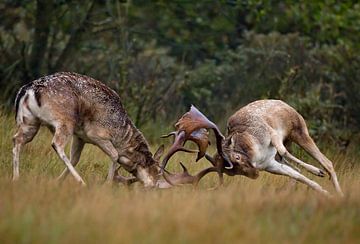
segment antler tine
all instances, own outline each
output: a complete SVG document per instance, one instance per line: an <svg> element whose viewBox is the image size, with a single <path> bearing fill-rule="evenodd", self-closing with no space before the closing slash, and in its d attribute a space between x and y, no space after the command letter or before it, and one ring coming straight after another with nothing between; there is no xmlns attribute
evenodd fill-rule
<svg viewBox="0 0 360 244"><path fill-rule="evenodd" d="M218 185L221 185L223 181L222 178L222 173L219 173L218 169L215 167L210 167L203 170L198 173L194 176L188 173L188 171L186 167L180 162L180 164L183 170L183 172L179 174L172 174L166 170L163 176L167 183L173 186L179 185L182 184L191 184L195 186L197 186L199 182L203 177L209 173L213 172L217 172L219 175L220 180L220 184Z"/></svg>
<svg viewBox="0 0 360 244"><path fill-rule="evenodd" d="M214 172L218 172L218 169L215 167L209 167L205 169L196 174L193 184L193 185L197 186L199 182L201 179L202 178L209 173ZM220 184L222 184L222 174L220 178L220 174L219 173L220 180Z"/></svg>
<svg viewBox="0 0 360 244"><path fill-rule="evenodd" d="M116 170L115 172L116 174L114 176L113 180L114 182L118 182L122 183L127 186L128 186L138 181L139 181L139 179L135 177L126 177L119 174L119 171L121 167L120 165Z"/></svg>
<svg viewBox="0 0 360 244"><path fill-rule="evenodd" d="M175 132L170 132L170 133L166 135L163 135L159 138L167 138L171 136L176 136L176 132L174 131Z"/></svg>
<svg viewBox="0 0 360 244"><path fill-rule="evenodd" d="M192 150L184 148L183 146L186 141L185 132L183 131L179 131L181 132L173 132L168 135L174 135L175 137L173 145L171 147L168 152L165 156L162 162L161 167L163 169L165 168L168 161L171 157L173 155L178 151L182 151L192 153L197 152Z"/></svg>
<svg viewBox="0 0 360 244"><path fill-rule="evenodd" d="M134 177L126 177L119 175L115 175L114 177L114 181L117 182L123 183L124 185L128 186L138 181L138 178Z"/></svg>

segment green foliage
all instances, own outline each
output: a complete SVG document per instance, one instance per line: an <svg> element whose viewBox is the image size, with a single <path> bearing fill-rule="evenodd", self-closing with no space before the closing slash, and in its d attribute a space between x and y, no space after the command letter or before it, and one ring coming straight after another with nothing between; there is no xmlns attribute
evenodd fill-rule
<svg viewBox="0 0 360 244"><path fill-rule="evenodd" d="M170 124L193 103L218 123L224 125L227 116L246 103L260 98L280 98L293 105L307 120L313 133L320 137L338 138L349 130L360 130L359 44L360 4L356 1L335 1L331 0L315 1L264 1L260 0L199 2L183 1L146 1L94 0L86 2L55 0L30 0L26 1L4 1L0 3L0 52L0 97L5 108L11 108L16 90L23 84L40 76L62 70L73 71L94 77L106 83L118 92L137 125L148 128L155 124Z"/></svg>
<svg viewBox="0 0 360 244"><path fill-rule="evenodd" d="M282 35L278 33L263 34L247 33L243 43L235 50L229 50L218 54L222 61L217 64L213 61L208 61L195 68L191 73L183 89L184 99L199 105L206 113L216 117L225 112L230 113L239 107L253 100L263 98L275 98L285 100L296 108L308 121L313 134L320 136L338 136L335 129L344 130L344 125L351 125L355 127L358 123L358 116L353 113L360 107L355 105L359 101L356 95L359 91L358 81L360 77L356 68L360 64L357 58L356 50L352 50L343 46L324 46L320 47L312 45L309 39L295 34Z"/></svg>
<svg viewBox="0 0 360 244"><path fill-rule="evenodd" d="M177 91L182 82L183 78L182 72L184 68L176 62L174 58L168 55L168 50L163 48L158 48L150 46L138 53L133 57L129 58L126 67L127 73L126 81L114 84L122 98L126 108L133 116L134 120L137 125L144 125L148 120L156 121L158 117L165 118L173 113L175 107L179 107L178 102L181 96Z"/></svg>
<svg viewBox="0 0 360 244"><path fill-rule="evenodd" d="M358 34L360 23L360 4L356 1L349 0L343 1L326 0L320 1L313 1L309 0L301 1L296 1L289 0L285 1L252 1L257 3L257 12L254 16L253 20L256 24L254 29L259 32L267 32L278 31L282 33L297 32L304 36L308 36L315 42L329 44L340 44L359 45L360 38Z"/></svg>

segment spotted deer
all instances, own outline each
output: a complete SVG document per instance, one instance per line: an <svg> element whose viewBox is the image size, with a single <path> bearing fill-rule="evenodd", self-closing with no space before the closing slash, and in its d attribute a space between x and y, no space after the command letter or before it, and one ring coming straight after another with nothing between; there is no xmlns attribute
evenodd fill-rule
<svg viewBox="0 0 360 244"><path fill-rule="evenodd" d="M117 93L99 81L83 75L69 72L60 72L33 81L23 86L17 94L15 102L17 131L13 138L14 145L13 150L13 180L17 180L19 176L19 157L21 148L33 139L42 125L48 127L53 134L52 146L59 157L67 166L58 179L64 179L70 172L77 181L84 185L84 181L75 168L79 160L84 144L89 143L97 146L110 157L112 162L109 168L107 179L110 181L114 180L128 184L135 182L139 180L147 187L169 187L165 180L160 178L159 161L163 150L163 146L153 156L149 149L149 145L143 135L135 126L126 112ZM180 174L175 174L166 173L167 179L171 179L178 184L189 183L198 180L199 175L192 176L186 171ZM128 178L115 174L119 165L132 174L133 177ZM66 145L72 137L70 156L69 160L64 151Z"/></svg>
<svg viewBox="0 0 360 244"><path fill-rule="evenodd" d="M274 174L283 175L290 177L309 186L315 190L326 195L330 194L317 183L301 174L296 168L289 164L288 160L293 162L304 168L311 173L321 177L325 176L324 171L297 158L288 151L292 142L297 144L319 162L329 175L336 190L341 196L343 195L332 163L319 149L310 136L304 119L296 110L284 102L279 100L258 100L247 105L241 108L228 119L227 128L227 137L223 136L215 124L209 120L199 111L193 106L176 124L177 131L169 134L175 136L175 140L167 155L163 158L162 167L164 169L169 159L178 150L187 151L182 147L188 139L197 143L199 147L198 159L204 156L214 165L207 169L207 173L214 172L218 172L221 183L223 173L230 175L244 175L254 179L258 177L258 171L266 171ZM215 133L217 141L217 154L213 157L205 153L209 142L206 129L213 129Z"/></svg>

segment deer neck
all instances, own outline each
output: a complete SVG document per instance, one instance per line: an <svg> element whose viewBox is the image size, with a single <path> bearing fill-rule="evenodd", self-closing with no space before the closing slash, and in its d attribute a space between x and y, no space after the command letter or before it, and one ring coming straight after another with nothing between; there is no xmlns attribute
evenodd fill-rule
<svg viewBox="0 0 360 244"><path fill-rule="evenodd" d="M143 135L132 123L128 123L125 130L117 137L116 146L121 159L122 155L127 158L127 162L121 161L122 165L125 169L143 182L145 186L151 187L155 185L158 175L158 167L156 167L156 161L154 160L150 151L148 143Z"/></svg>
<svg viewBox="0 0 360 244"><path fill-rule="evenodd" d="M141 164L144 166L148 164L152 164L153 160L149 160L150 158L152 159L152 154L149 149L149 146L147 141L141 132L131 123L126 125L126 129L123 129L116 138L117 139L114 143L120 155L124 155L130 159L135 161L139 164ZM144 162L149 161L151 162Z"/></svg>

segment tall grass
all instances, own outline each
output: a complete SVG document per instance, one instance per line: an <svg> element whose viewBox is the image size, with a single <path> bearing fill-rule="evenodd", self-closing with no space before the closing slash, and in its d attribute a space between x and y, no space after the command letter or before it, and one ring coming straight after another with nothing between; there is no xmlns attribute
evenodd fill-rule
<svg viewBox="0 0 360 244"><path fill-rule="evenodd" d="M336 198L328 199L323 197L301 184L291 185L286 177L274 176L263 172L257 181L241 177L226 177L224 186L216 190L206 190L217 183L216 175L206 176L198 189L188 186L165 190L145 190L139 184L129 188L104 184L109 160L101 151L92 146L86 146L77 169L88 183L88 187L79 187L70 176L63 184L56 182L55 177L60 174L64 167L50 146L51 136L46 130L41 130L38 136L24 148L21 155L20 180L15 183L11 183L12 157L11 150L12 146L11 139L14 132L14 119L0 115L0 243L169 243L228 243L232 242L275 243L355 243L360 241L360 166L354 153L339 154L334 150L323 150L335 162L340 181L346 195L343 199ZM205 160L195 165L193 155L182 154L177 156L171 164L175 170L180 170L176 161L186 162L193 173L206 165ZM318 182L328 189L333 190L329 180L325 178L315 178Z"/></svg>

